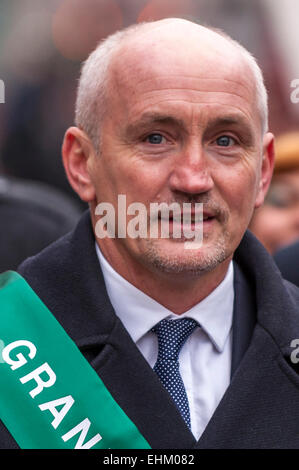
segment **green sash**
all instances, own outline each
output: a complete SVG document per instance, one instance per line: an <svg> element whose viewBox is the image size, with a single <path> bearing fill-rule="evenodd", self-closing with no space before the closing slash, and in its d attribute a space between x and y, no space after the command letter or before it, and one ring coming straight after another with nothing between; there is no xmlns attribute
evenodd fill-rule
<svg viewBox="0 0 299 470"><path fill-rule="evenodd" d="M23 278L15 272L9 271L0 275L0 339L2 346L0 353L0 417L20 447L26 449L70 449L75 448L110 449L150 449L149 445L133 423L115 401L97 374L83 356L77 347L51 313Z"/></svg>

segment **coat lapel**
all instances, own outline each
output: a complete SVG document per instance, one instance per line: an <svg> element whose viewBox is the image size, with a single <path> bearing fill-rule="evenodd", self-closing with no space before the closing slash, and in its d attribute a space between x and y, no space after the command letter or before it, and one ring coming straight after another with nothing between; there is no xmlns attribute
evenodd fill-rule
<svg viewBox="0 0 299 470"><path fill-rule="evenodd" d="M257 324L249 349L245 354L241 364L234 376L231 383L196 447L200 449L263 448L299 448L299 408L298 377L285 362L270 334Z"/></svg>
<svg viewBox="0 0 299 470"><path fill-rule="evenodd" d="M153 448L191 448L195 443L195 439L184 423L170 396L162 386L158 378L135 345L118 319L114 328L106 342L105 349L94 358L92 364L117 402L134 423Z"/></svg>
<svg viewBox="0 0 299 470"><path fill-rule="evenodd" d="M256 307L255 296L253 296L250 286L238 264L234 261L234 291L235 295L234 299L233 320L233 337L232 352L231 377L233 377L250 344L254 328L257 320L256 313Z"/></svg>

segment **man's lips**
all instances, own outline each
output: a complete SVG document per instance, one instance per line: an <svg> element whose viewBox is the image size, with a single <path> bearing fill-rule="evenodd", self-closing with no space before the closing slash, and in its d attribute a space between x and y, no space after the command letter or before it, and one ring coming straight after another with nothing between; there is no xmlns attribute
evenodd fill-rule
<svg viewBox="0 0 299 470"><path fill-rule="evenodd" d="M215 215L211 213L207 212L203 212L203 221L210 220L215 218Z"/></svg>
<svg viewBox="0 0 299 470"><path fill-rule="evenodd" d="M186 214L185 219L183 214L169 214L169 217L163 217L159 214L159 220L173 222L189 223L189 221L192 223L200 223L201 221L205 222L210 220L215 219L216 216L214 214L206 212L200 213L191 212L191 214Z"/></svg>

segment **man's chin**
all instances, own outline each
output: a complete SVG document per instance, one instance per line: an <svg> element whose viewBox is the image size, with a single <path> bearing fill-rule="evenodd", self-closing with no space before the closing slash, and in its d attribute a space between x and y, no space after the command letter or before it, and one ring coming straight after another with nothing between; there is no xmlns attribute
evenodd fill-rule
<svg viewBox="0 0 299 470"><path fill-rule="evenodd" d="M213 270L221 263L227 259L229 255L222 240L217 243L210 243L204 240L201 244L187 240L181 239L179 240L169 239L159 240L147 240L146 249L143 253L142 257L144 262L151 265L154 269L164 273L199 275ZM186 249L186 241L190 245Z"/></svg>

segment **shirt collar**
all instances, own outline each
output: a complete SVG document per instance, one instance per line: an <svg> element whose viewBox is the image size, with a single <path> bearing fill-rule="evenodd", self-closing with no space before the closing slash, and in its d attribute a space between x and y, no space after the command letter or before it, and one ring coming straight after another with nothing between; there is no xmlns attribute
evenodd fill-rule
<svg viewBox="0 0 299 470"><path fill-rule="evenodd" d="M96 250L103 274L108 295L116 314L122 322L135 343L151 330L151 328L163 319L167 318L172 319L179 319L176 315L130 283L115 271L102 254L96 242ZM187 317L192 318L198 322L206 333L218 351L222 353L232 325L234 295L233 280L234 274L232 260L224 279L207 297L187 311L180 315L179 318Z"/></svg>

